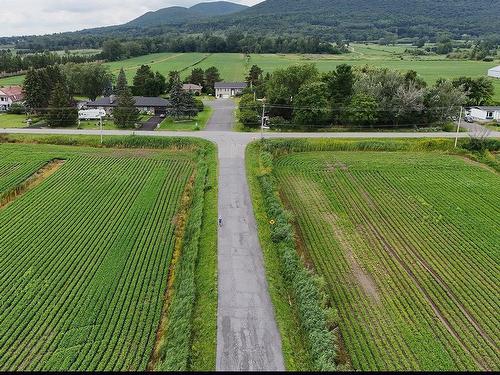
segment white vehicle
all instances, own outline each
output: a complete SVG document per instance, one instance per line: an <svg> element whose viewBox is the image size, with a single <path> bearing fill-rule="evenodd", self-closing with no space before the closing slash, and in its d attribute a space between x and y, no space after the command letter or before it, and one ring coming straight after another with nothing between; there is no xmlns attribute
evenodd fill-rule
<svg viewBox="0 0 500 375"><path fill-rule="evenodd" d="M98 120L106 116L106 113L104 109L88 109L86 110L82 110L78 111L78 114L79 120Z"/></svg>

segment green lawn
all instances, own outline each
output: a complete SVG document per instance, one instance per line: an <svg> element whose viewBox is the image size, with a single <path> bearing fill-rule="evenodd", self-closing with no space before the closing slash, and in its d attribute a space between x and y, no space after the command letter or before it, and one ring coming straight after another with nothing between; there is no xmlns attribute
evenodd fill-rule
<svg viewBox="0 0 500 375"><path fill-rule="evenodd" d="M22 128L27 126L26 121L27 117L25 115L7 114L1 114L0 112L0 128Z"/></svg>
<svg viewBox="0 0 500 375"><path fill-rule="evenodd" d="M213 110L210 106L205 106L204 110L200 113L199 113L197 117L190 120L182 121L175 121L171 118L166 118L160 125L159 131L179 131L196 130L196 126L198 126L199 130L203 130L205 128L206 124L212 115Z"/></svg>

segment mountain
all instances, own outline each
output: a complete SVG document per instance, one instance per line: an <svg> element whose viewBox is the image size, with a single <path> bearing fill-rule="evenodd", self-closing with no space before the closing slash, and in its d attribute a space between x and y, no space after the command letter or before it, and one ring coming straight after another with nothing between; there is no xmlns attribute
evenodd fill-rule
<svg viewBox="0 0 500 375"><path fill-rule="evenodd" d="M215 16L233 14L244 10L250 8L247 6L233 3L225 1L215 1L217 2L200 3L189 8L193 11L206 16Z"/></svg>
<svg viewBox="0 0 500 375"><path fill-rule="evenodd" d="M447 32L458 38L464 35L481 36L489 33L498 35L500 28L500 17L493 16L493 10L498 8L498 0L430 0L268 0L235 14L206 20L196 25L196 29L221 30L237 27L244 31L263 33L307 35L322 37L326 39L341 37L353 40L365 40L383 37L389 33L404 37L433 36L441 32Z"/></svg>
<svg viewBox="0 0 500 375"><path fill-rule="evenodd" d="M211 17L233 14L249 8L246 6L224 1L219 1L217 2L213 2L201 3L189 8L177 6L165 8L153 12L149 12L127 23L122 26L129 27L147 27L165 25L182 25L190 22L194 22Z"/></svg>

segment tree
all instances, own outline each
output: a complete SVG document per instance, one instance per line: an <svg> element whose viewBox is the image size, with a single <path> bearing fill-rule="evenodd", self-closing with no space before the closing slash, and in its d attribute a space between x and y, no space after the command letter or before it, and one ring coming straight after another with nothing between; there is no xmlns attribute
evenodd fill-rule
<svg viewBox="0 0 500 375"><path fill-rule="evenodd" d="M345 119L347 123L351 125L372 126L378 121L378 104L376 99L368 95L362 93L358 93L353 96L349 104L346 109L345 115Z"/></svg>
<svg viewBox="0 0 500 375"><path fill-rule="evenodd" d="M291 106L295 96L296 96L303 85L317 80L319 73L315 65L313 64L305 64L291 66L285 69L279 69L274 72L267 84L266 95L270 104L274 105L270 112L272 117L280 116L288 120L292 118L292 110Z"/></svg>
<svg viewBox="0 0 500 375"><path fill-rule="evenodd" d="M259 86L262 81L263 77L263 70L259 67L257 65L253 65L250 69L247 77L246 78L246 82L247 82L249 86L253 87L255 86Z"/></svg>
<svg viewBox="0 0 500 375"><path fill-rule="evenodd" d="M195 84L203 87L204 86L205 76L205 72L200 68L196 68L194 69L193 69L190 75L187 79L187 83Z"/></svg>
<svg viewBox="0 0 500 375"><path fill-rule="evenodd" d="M336 71L331 71L323 76L323 81L326 85L325 87L327 95L330 101L330 108L331 106L334 121L338 121L342 116L343 110L345 106L350 100L354 92L354 83L355 77L351 66L344 64L337 66Z"/></svg>
<svg viewBox="0 0 500 375"><path fill-rule="evenodd" d="M23 87L25 104L30 111L36 113L41 109L46 107L46 101L47 93L45 90L42 78L39 72L32 68L27 72L24 82Z"/></svg>
<svg viewBox="0 0 500 375"><path fill-rule="evenodd" d="M168 82L166 86L166 90L167 92L171 92L173 87L176 82L180 81L180 73L177 71L170 71L169 74L169 78Z"/></svg>
<svg viewBox="0 0 500 375"><path fill-rule="evenodd" d="M191 117L196 115L198 111L196 104L192 95L185 92L182 88L182 82L178 79L172 83L172 89L170 93L170 105L167 110L169 116L176 118L187 117Z"/></svg>
<svg viewBox="0 0 500 375"><path fill-rule="evenodd" d="M165 77L160 73L156 72L153 77L147 78L144 84L144 90L143 95L145 96L154 97L162 95L166 90L167 85Z"/></svg>
<svg viewBox="0 0 500 375"><path fill-rule="evenodd" d="M493 98L494 92L494 88L493 84L490 80L485 77L480 77L475 79L468 77L460 77L452 81L454 87L458 88L462 88L462 91L465 92L467 98L466 102L461 104L471 106L478 105L482 105L489 104Z"/></svg>
<svg viewBox="0 0 500 375"><path fill-rule="evenodd" d="M154 80L155 76L151 69L149 65L141 65L138 69L133 79L133 84L132 91L134 95L139 96L146 96L145 91L146 82L149 80Z"/></svg>
<svg viewBox="0 0 500 375"><path fill-rule="evenodd" d="M427 121L431 123L434 122L444 123L452 119L459 114L460 108L466 100L466 95L461 87L455 87L452 82L445 80L439 80L432 88L428 89L425 95L425 101Z"/></svg>
<svg viewBox="0 0 500 375"><path fill-rule="evenodd" d="M327 122L328 116L328 99L326 93L326 84L319 82L311 82L303 85L294 99L293 104L293 113L294 123L299 125L318 126L322 126Z"/></svg>
<svg viewBox="0 0 500 375"><path fill-rule="evenodd" d="M65 127L76 126L78 119L78 112L71 97L67 86L61 82L58 82L52 92L49 108L45 117L47 124L52 127Z"/></svg>
<svg viewBox="0 0 500 375"><path fill-rule="evenodd" d="M252 128L256 128L260 126L261 122L261 116L262 104L256 101L253 94L245 94L241 96L239 103L239 111L238 118L241 123L246 127Z"/></svg>
<svg viewBox="0 0 500 375"><path fill-rule="evenodd" d="M117 40L113 39L109 39L103 42L101 55L103 59L110 61L117 61L125 57L126 52L124 46Z"/></svg>
<svg viewBox="0 0 500 375"><path fill-rule="evenodd" d="M91 100L95 100L99 96L103 95L107 88L112 85L113 77L108 67L102 64L98 63L92 63L90 64L85 64L82 70L81 89L80 93L84 96L88 97Z"/></svg>
<svg viewBox="0 0 500 375"><path fill-rule="evenodd" d="M205 82L204 91L208 94L214 95L215 93L215 83L221 81L220 73L216 67L209 67L205 72Z"/></svg>
<svg viewBox="0 0 500 375"><path fill-rule="evenodd" d="M133 127L139 120L139 112L135 105L135 100L128 85L125 74L123 69L121 69L118 77L116 90L117 96L117 107L114 108L113 113L114 122L118 127L122 128L126 128Z"/></svg>

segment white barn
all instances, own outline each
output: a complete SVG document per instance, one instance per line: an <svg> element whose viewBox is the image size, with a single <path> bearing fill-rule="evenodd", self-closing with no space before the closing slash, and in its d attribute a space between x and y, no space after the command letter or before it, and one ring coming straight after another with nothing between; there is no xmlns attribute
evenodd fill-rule
<svg viewBox="0 0 500 375"><path fill-rule="evenodd" d="M500 66L499 66L492 68L488 70L488 76L491 77L496 78L500 78Z"/></svg>
<svg viewBox="0 0 500 375"><path fill-rule="evenodd" d="M492 120L500 121L500 106L475 106L477 107L472 107L470 110L470 115L473 119L477 120L488 121L494 121Z"/></svg>

